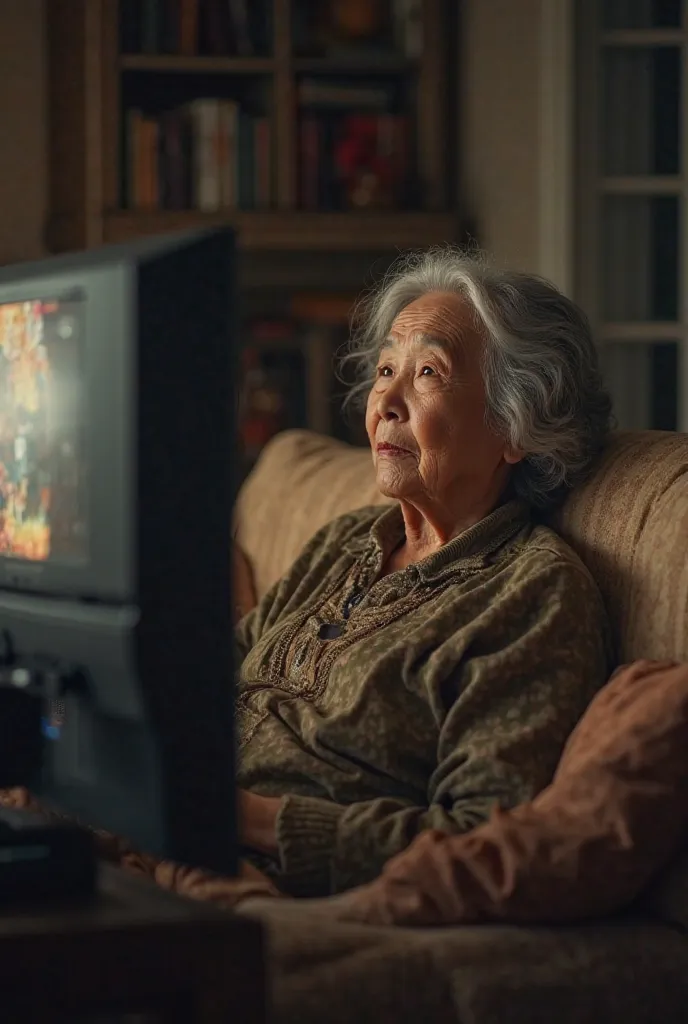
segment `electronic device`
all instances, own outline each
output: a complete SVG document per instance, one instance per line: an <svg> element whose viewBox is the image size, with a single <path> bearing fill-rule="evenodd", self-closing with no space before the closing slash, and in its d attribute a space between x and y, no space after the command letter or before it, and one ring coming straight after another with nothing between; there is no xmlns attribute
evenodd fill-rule
<svg viewBox="0 0 688 1024"><path fill-rule="evenodd" d="M57 900L71 902L89 900L94 893L97 874L94 836L87 830L69 822L56 823L31 812L3 808L0 820L0 907L19 904L34 904Z"/></svg>
<svg viewBox="0 0 688 1024"><path fill-rule="evenodd" d="M234 243L228 228L135 242L0 270L0 786L25 785L41 800L92 825L121 835L143 850L230 874L236 870L230 569L234 435Z"/></svg>

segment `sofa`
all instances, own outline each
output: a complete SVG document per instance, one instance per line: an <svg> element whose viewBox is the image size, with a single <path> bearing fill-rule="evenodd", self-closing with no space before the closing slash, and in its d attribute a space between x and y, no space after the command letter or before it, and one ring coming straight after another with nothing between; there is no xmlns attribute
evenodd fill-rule
<svg viewBox="0 0 688 1024"><path fill-rule="evenodd" d="M428 929L380 928L345 922L307 903L257 900L242 908L264 920L270 936L275 1018L279 1021L451 1021L460 1024L529 1024L588 1021L650 1024L688 1021L688 855L681 855L656 882L652 900L643 900L610 919L564 926L530 927L497 924ZM619 663L643 658L688 660L688 435L646 432L616 434L588 481L572 493L550 523L572 544L598 583L609 613ZM244 611L278 579L308 539L323 523L353 508L386 501L377 491L369 452L304 431L291 431L273 440L240 490L236 511L236 539L242 556L237 598Z"/></svg>

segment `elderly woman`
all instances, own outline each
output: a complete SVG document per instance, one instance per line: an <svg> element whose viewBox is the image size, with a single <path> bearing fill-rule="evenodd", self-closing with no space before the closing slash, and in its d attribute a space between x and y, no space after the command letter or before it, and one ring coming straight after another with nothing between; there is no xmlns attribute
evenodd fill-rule
<svg viewBox="0 0 688 1024"><path fill-rule="evenodd" d="M340 892L367 882L425 829L462 834L485 820L495 804L508 808L533 797L552 777L566 738L608 673L606 613L593 580L570 548L537 518L584 475L607 436L610 412L587 322L577 307L549 284L532 276L494 271L476 257L443 248L403 261L370 302L350 356L361 369L357 394L367 396L366 423L379 490L395 503L348 514L319 531L287 574L237 627L240 658L237 705L241 834L247 857L270 875L282 892L313 896ZM154 863L116 844L116 854L171 888L229 903L247 892L240 882L217 884L205 874ZM248 866L249 886L268 881Z"/></svg>
<svg viewBox="0 0 688 1024"><path fill-rule="evenodd" d="M596 586L574 552L537 518L583 477L608 435L610 409L587 322L579 309L550 284L528 275L496 271L474 256L443 248L404 260L372 298L351 355L361 369L358 393L367 395L366 424L379 489L395 503L347 514L318 532L291 569L237 628L241 660L237 706L243 843L266 860L282 891L311 895L339 892L371 879L424 829L463 833L485 820L495 804L508 808L531 798L550 781L566 738L608 673L606 615Z"/></svg>

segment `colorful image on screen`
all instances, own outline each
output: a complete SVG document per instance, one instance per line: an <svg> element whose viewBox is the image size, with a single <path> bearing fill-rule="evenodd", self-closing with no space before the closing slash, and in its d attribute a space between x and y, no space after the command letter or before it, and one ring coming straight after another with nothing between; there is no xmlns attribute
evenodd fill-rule
<svg viewBox="0 0 688 1024"><path fill-rule="evenodd" d="M80 367L81 300L0 304L0 555L39 561L85 557L87 540L84 500L82 385Z"/></svg>

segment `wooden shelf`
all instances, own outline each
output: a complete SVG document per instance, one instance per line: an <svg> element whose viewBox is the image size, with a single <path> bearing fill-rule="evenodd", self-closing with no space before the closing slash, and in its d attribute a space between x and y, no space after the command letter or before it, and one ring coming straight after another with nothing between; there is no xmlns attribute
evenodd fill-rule
<svg viewBox="0 0 688 1024"><path fill-rule="evenodd" d="M344 51L314 58L296 53L291 14L294 0L265 0L272 17L271 51L263 56L209 56L135 52L140 34L131 34L127 52L119 53L122 0L50 0L46 7L49 78L48 97L50 173L46 241L50 251L74 250L166 232L223 223L236 224L242 249L255 251L382 254L456 240L458 236L456 212L446 212L454 203L452 148L446 134L454 87L454 17L446 0L421 0L422 48L419 55ZM299 115L299 79L302 74L329 74L355 82L360 75L412 77L413 84L398 112L409 119L409 193L429 212L301 212L297 207L302 190L302 127ZM199 98L233 98L251 118L268 118L270 169L273 209L247 212L150 211L132 212L121 208L132 194L131 133L125 119L132 109L152 121ZM141 176L155 178L150 159ZM201 77L218 75L217 89ZM140 194L155 194L155 187L138 190Z"/></svg>
<svg viewBox="0 0 688 1024"><path fill-rule="evenodd" d="M606 46L625 47L635 47L650 48L668 46L681 46L683 42L683 30L679 28L650 28L646 29L624 29L605 31L602 35L602 44Z"/></svg>
<svg viewBox="0 0 688 1024"><path fill-rule="evenodd" d="M613 195L642 196L679 195L682 190L682 178L678 175L626 175L624 176L606 176L601 179L601 189L604 194Z"/></svg>
<svg viewBox="0 0 688 1024"><path fill-rule="evenodd" d="M402 55L384 55L361 57L360 59L343 57L305 58L294 58L292 62L293 69L297 72L306 72L326 74L339 74L346 75L369 74L379 75L384 73L395 74L402 73L416 69L418 65L417 61Z"/></svg>
<svg viewBox="0 0 688 1024"><path fill-rule="evenodd" d="M274 71L275 63L272 58L254 58L195 56L128 54L119 57L120 70L156 72L241 74L269 74Z"/></svg>
<svg viewBox="0 0 688 1024"><path fill-rule="evenodd" d="M133 212L124 211L106 214L104 220L104 242L128 242L143 236L228 223L236 227L240 244L246 250L317 251L381 251L420 247L457 240L457 220L455 214L439 212L387 212L383 211L326 213L315 213L303 211L249 212L222 211L206 215L195 211L167 211ZM67 222L53 224L53 233L66 242L63 231L70 229Z"/></svg>
<svg viewBox="0 0 688 1024"><path fill-rule="evenodd" d="M630 342L644 344L662 343L668 341L679 340L685 337L687 329L684 325L676 321L631 321L629 322L608 322L602 325L599 331L599 336L603 342Z"/></svg>

